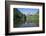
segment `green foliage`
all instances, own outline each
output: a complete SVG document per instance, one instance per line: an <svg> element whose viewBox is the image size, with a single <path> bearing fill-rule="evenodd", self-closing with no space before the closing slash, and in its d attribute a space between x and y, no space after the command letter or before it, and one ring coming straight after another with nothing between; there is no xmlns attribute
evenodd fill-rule
<svg viewBox="0 0 46 36"><path fill-rule="evenodd" d="M35 14L37 15L27 16L28 22L35 23L37 23L38 25L39 21L39 14Z"/></svg>
<svg viewBox="0 0 46 36"><path fill-rule="evenodd" d="M16 25L17 26L23 23L24 22L26 21L24 19L25 17L26 16L19 11L20 10L14 9L14 21L13 19L14 23L14 27Z"/></svg>

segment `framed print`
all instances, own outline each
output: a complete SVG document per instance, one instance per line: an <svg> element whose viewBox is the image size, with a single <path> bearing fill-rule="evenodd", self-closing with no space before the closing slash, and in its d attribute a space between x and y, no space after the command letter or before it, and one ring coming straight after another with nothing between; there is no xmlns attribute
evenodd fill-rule
<svg viewBox="0 0 46 36"><path fill-rule="evenodd" d="M40 33L44 33L45 31L45 17L44 19L45 13L45 4L44 3L36 2L25 2L13 1L6 1L5 4L5 27L6 31L5 29L6 35L10 35L21 34L31 34Z"/></svg>

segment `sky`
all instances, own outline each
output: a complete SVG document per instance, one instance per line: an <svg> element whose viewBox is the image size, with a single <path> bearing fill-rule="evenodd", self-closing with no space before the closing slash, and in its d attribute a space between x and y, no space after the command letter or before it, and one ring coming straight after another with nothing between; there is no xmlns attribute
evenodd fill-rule
<svg viewBox="0 0 46 36"><path fill-rule="evenodd" d="M34 14L38 12L39 10L40 9L32 8L17 8L20 12L26 15L29 14Z"/></svg>

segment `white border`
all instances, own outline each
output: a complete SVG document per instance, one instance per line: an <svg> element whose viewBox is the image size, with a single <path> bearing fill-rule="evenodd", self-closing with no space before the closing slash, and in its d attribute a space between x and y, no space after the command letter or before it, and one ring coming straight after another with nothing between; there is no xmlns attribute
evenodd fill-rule
<svg viewBox="0 0 46 36"><path fill-rule="evenodd" d="M21 32L25 31L23 32L30 31L37 31L42 30L42 6L34 6L30 5L32 6L28 5L29 6L25 5L10 5L10 32ZM20 28L13 28L13 8L34 8L39 9L39 27L32 27Z"/></svg>

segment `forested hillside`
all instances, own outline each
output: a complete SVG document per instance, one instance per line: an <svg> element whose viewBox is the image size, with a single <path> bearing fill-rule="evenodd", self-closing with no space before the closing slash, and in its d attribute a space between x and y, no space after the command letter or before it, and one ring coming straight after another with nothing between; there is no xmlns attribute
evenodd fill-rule
<svg viewBox="0 0 46 36"><path fill-rule="evenodd" d="M16 25L17 26L25 22L25 15L20 12L17 8L15 9L14 7L14 21L13 19L14 23L14 27Z"/></svg>

